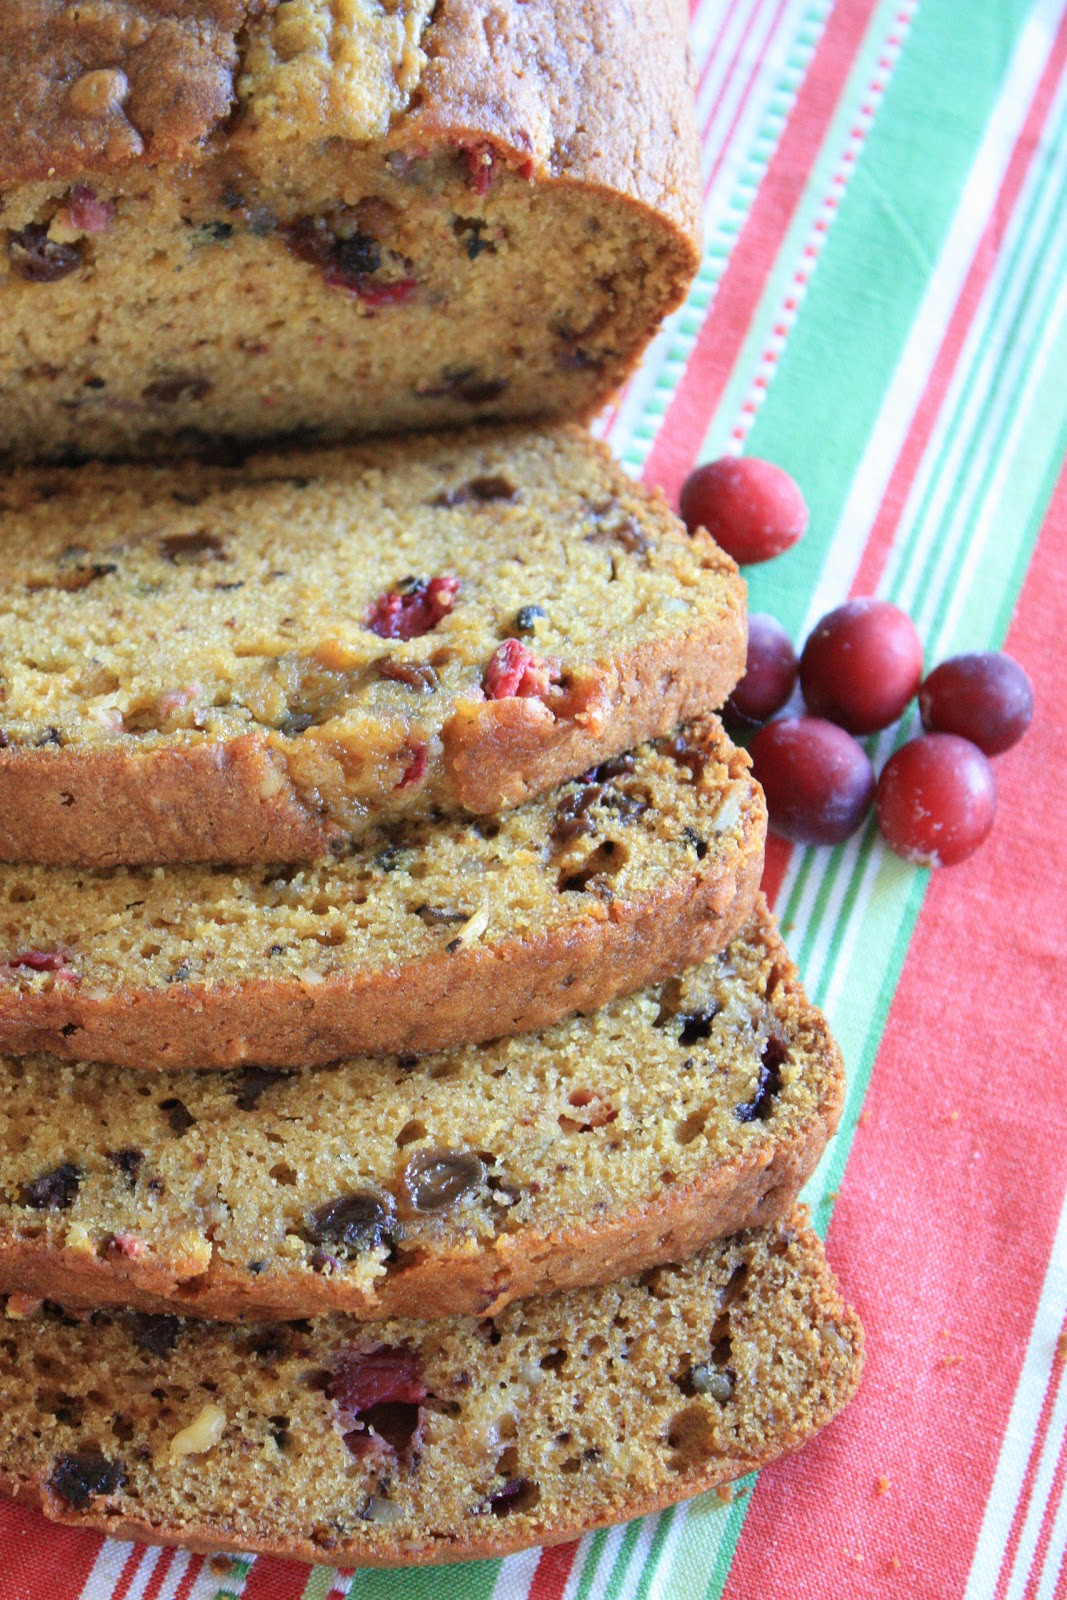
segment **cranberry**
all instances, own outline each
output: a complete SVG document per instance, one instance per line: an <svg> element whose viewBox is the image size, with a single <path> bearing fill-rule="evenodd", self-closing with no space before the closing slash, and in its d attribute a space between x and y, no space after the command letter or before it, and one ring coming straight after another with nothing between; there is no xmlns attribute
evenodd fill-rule
<svg viewBox="0 0 1067 1600"><path fill-rule="evenodd" d="M427 1397L429 1391L420 1374L417 1354L404 1346L384 1346L370 1351L346 1351L339 1359L330 1377L326 1392L329 1398L356 1417L376 1405L391 1402L418 1404Z"/></svg>
<svg viewBox="0 0 1067 1600"><path fill-rule="evenodd" d="M82 265L84 252L83 242L63 244L49 238L47 227L42 224L30 224L9 236L9 252L14 270L22 277L30 282L47 283L57 281L75 271Z"/></svg>
<svg viewBox="0 0 1067 1600"><path fill-rule="evenodd" d="M797 659L789 636L774 617L760 613L754 613L749 616L748 642L745 673L734 689L724 708L724 720L734 727L743 728L762 724L784 706L792 693L797 678Z"/></svg>
<svg viewBox="0 0 1067 1600"><path fill-rule="evenodd" d="M893 754L882 771L877 790L877 813L880 832L894 851L908 860L933 867L955 865L970 856L987 837L993 825L996 807L996 782L990 762L978 746L954 734L934 732L910 741Z"/></svg>
<svg viewBox="0 0 1067 1600"><path fill-rule="evenodd" d="M988 756L999 754L1014 744L1028 728L1033 715L1033 693L1029 677L1020 664L1002 652L964 654L945 661L931 672L919 689L919 706L925 730L955 733L977 745Z"/></svg>
<svg viewBox="0 0 1067 1600"><path fill-rule="evenodd" d="M740 564L760 563L783 553L801 538L808 525L808 510L796 481L776 465L756 458L726 457L697 467L683 483L680 500L680 513L690 533L703 526L721 547Z"/></svg>
<svg viewBox="0 0 1067 1600"><path fill-rule="evenodd" d="M875 778L869 758L858 742L836 724L813 717L793 717L769 723L754 738L750 752L756 777L765 790L771 827L785 838L807 845L840 843L857 830L869 810L875 791Z"/></svg>
<svg viewBox="0 0 1067 1600"><path fill-rule="evenodd" d="M440 576L427 580L408 579L397 589L381 595L371 606L366 614L365 625L380 637L399 640L407 640L424 635L435 627L440 620L452 611L460 587L458 579L448 576Z"/></svg>
<svg viewBox="0 0 1067 1600"><path fill-rule="evenodd" d="M460 146L460 152L474 192L483 197L488 194L492 181L496 164L495 154L491 146L485 143L473 146Z"/></svg>
<svg viewBox="0 0 1067 1600"><path fill-rule="evenodd" d="M540 659L521 641L515 638L508 638L499 645L488 663L484 680L484 688L487 698L492 700L514 697L540 697L546 693L552 681L552 671L548 664Z"/></svg>
<svg viewBox="0 0 1067 1600"><path fill-rule="evenodd" d="M424 777L427 769L428 759L427 744L418 742L410 742L406 747L408 763L402 776L395 787L401 789L418 784Z"/></svg>
<svg viewBox="0 0 1067 1600"><path fill-rule="evenodd" d="M101 200L92 188L84 184L75 184L69 194L66 207L66 219L70 227L92 234L102 233L108 229L114 220L116 209L114 202Z"/></svg>
<svg viewBox="0 0 1067 1600"><path fill-rule="evenodd" d="M877 731L896 721L918 689L922 675L922 643L913 622L903 611L885 600L862 598L849 601L824 616L807 640L801 656L799 674L805 701L812 714L830 719L856 735Z"/></svg>
<svg viewBox="0 0 1067 1600"><path fill-rule="evenodd" d="M99 1451L91 1450L78 1453L63 1453L56 1458L48 1483L50 1489L75 1510L85 1510L96 1497L114 1495L125 1486L127 1479L122 1463L107 1458Z"/></svg>
<svg viewBox="0 0 1067 1600"><path fill-rule="evenodd" d="M10 970L27 970L33 972L54 974L57 980L77 984L81 980L70 964L70 958L63 951L51 951L30 950L21 953L9 959L6 965Z"/></svg>

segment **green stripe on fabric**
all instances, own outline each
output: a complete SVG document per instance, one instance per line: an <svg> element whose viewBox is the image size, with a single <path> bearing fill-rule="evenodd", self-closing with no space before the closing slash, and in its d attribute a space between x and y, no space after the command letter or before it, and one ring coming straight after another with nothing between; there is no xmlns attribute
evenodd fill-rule
<svg viewBox="0 0 1067 1600"><path fill-rule="evenodd" d="M608 1536L607 1532L599 1531L592 1536L587 1547L583 1541L582 1550L582 1568L576 1588L574 1600L588 1600L592 1583L598 1568Z"/></svg>
<svg viewBox="0 0 1067 1600"><path fill-rule="evenodd" d="M622 1534L616 1558L606 1584L598 1591L598 1600L617 1600L627 1576L642 1529L642 1521L636 1520L626 1525Z"/></svg>
<svg viewBox="0 0 1067 1600"><path fill-rule="evenodd" d="M442 1600L446 1594L464 1600L487 1600L495 1588L502 1564L500 1559L466 1563L445 1569L429 1567L400 1572L360 1569L355 1575L347 1600Z"/></svg>
<svg viewBox="0 0 1067 1600"><path fill-rule="evenodd" d="M336 1570L325 1566L317 1566L312 1569L302 1594L302 1600L324 1600L334 1586L336 1578Z"/></svg>
<svg viewBox="0 0 1067 1600"><path fill-rule="evenodd" d="M771 567L749 573L751 607L774 611L794 635L800 628L855 471L948 229L1028 7L1023 0L1006 0L1002 7L977 9L961 29L957 0L926 0L914 21L813 273L795 325L748 438L746 452L775 458L802 482L811 512L811 527L804 541ZM856 96L847 96L808 184L770 305L766 305L739 364L736 390L726 395L704 454L719 454L786 290L786 285L842 150L856 109ZM894 6L880 8L862 56L861 75L870 79ZM928 136L934 106L939 109L937 162L930 162ZM869 241L887 236L898 248L886 247L872 260ZM842 304L847 304L848 348L842 349ZM965 86L965 92L950 95L951 82Z"/></svg>
<svg viewBox="0 0 1067 1600"><path fill-rule="evenodd" d="M676 1507L670 1507L656 1518L656 1525L639 1582L634 1594L634 1600L646 1600L652 1582L658 1571L668 1534L679 1513Z"/></svg>
<svg viewBox="0 0 1067 1600"><path fill-rule="evenodd" d="M755 1475L751 1475L736 1485L736 1497L726 1511L724 1520L725 1524L717 1553L704 1593L704 1600L719 1600L725 1586L751 1498L751 1493L756 1481Z"/></svg>

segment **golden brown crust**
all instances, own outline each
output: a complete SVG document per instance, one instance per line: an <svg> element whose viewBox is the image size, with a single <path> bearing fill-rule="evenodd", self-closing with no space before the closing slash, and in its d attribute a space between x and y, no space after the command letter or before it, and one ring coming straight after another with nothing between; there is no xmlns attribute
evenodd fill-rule
<svg viewBox="0 0 1067 1600"><path fill-rule="evenodd" d="M0 861L100 866L117 862L180 861L203 857L206 840L218 859L233 862L311 859L327 851L335 830L299 800L281 760L273 756L263 735L247 734L235 740L121 752L107 748L8 748L0 753Z"/></svg>
<svg viewBox="0 0 1067 1600"><path fill-rule="evenodd" d="M600 920L502 941L491 947L469 945L410 964L326 978L311 989L288 977L210 989L175 983L164 989L94 996L60 983L45 993L0 986L0 1052L16 1054L44 1051L68 1060L100 1060L147 1070L228 1067L250 1062L299 1066L320 1065L348 1054L413 1054L538 1029L575 1012L594 1009L615 996L667 978L721 949L742 929L751 914L762 873L766 812L758 789L744 818L743 847L729 862L708 860L645 898L611 903Z"/></svg>
<svg viewBox="0 0 1067 1600"><path fill-rule="evenodd" d="M65 0L8 0L0 10L0 101L5 107L4 135L0 147L0 182L10 183L77 176L81 172L107 170L140 161L153 165L189 157L230 111L238 62L237 33L267 0L97 0L91 5L72 6Z"/></svg>

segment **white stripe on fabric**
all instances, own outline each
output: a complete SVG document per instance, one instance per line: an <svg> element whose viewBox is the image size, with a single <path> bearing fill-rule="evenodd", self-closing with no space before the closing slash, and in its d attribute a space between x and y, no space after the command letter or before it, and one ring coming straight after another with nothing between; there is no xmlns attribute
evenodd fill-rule
<svg viewBox="0 0 1067 1600"><path fill-rule="evenodd" d="M127 1561L135 1547L132 1542L107 1540L102 1546L81 1591L82 1600L109 1600L121 1577Z"/></svg>
<svg viewBox="0 0 1067 1600"><path fill-rule="evenodd" d="M1036 1600L1054 1600L1057 1581L1067 1559L1067 1493L1064 1493L1058 1509L1037 1594Z"/></svg>
<svg viewBox="0 0 1067 1600"><path fill-rule="evenodd" d="M1067 1384L1061 1382L1055 1406L1034 1479L1031 1497L1017 1551L1005 1600L1021 1600L1033 1567L1045 1512L1048 1507L1057 1464L1067 1430Z"/></svg>
<svg viewBox="0 0 1067 1600"><path fill-rule="evenodd" d="M1056 1341L1067 1311L1067 1202L1065 1198L1042 1290L974 1554L965 1600L992 1600L1022 1488L1056 1351ZM1060 1399L1067 1397L1067 1384Z"/></svg>
<svg viewBox="0 0 1067 1600"><path fill-rule="evenodd" d="M519 1600L528 1595L542 1552L538 1547L506 1558L502 1563L492 1594L492 1600Z"/></svg>

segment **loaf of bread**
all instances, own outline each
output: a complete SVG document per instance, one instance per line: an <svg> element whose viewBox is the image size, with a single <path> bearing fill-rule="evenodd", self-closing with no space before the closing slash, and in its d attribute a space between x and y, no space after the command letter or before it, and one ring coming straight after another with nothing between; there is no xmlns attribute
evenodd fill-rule
<svg viewBox="0 0 1067 1600"><path fill-rule="evenodd" d="M722 703L745 666L745 590L735 565L703 534L690 538L662 499L639 488L582 430L511 428L375 443L356 450L256 457L240 469L190 465L23 470L0 479L0 860L79 865L208 860L238 863L310 859L390 818L507 808Z"/></svg>
<svg viewBox="0 0 1067 1600"><path fill-rule="evenodd" d="M5 0L0 26L0 446L16 456L128 455L295 434L318 438L502 417L589 414L620 381L697 270L699 182L681 0L414 0L360 6L328 0L107 0Z"/></svg>
<svg viewBox="0 0 1067 1600"><path fill-rule="evenodd" d="M100 1313L83 1322L46 1309L7 1324L0 1339L0 1490L41 1507L50 1518L130 1538L210 1550L260 1551L340 1565L394 1565L488 1556L564 1539L650 1511L726 1482L803 1443L845 1405L858 1381L863 1337L800 1213L779 1226L734 1236L681 1266L665 1266L609 1286L514 1303L493 1318L361 1323L340 1316L304 1323L239 1325Z"/></svg>
<svg viewBox="0 0 1067 1600"><path fill-rule="evenodd" d="M148 1068L315 1065L355 1053L419 1053L538 1028L670 976L720 950L748 920L758 890L766 825L765 805L746 754L733 747L714 718L642 747L495 819L444 819L370 830L343 858L301 867L180 867L90 869L0 867L0 1054L42 1053Z"/></svg>
<svg viewBox="0 0 1067 1600"><path fill-rule="evenodd" d="M786 1216L838 1122L844 1082L840 1055L820 1014L809 1003L765 905L721 956L689 973L537 1034L432 1055L415 1062L356 1060L298 1074L257 1067L229 1074L173 1073L137 1093L125 1068L67 1066L46 1057L0 1059L0 1292L14 1290L72 1304L115 1304L210 1317L304 1317L340 1310L366 1318L494 1313L513 1298L614 1279L698 1251L716 1237Z"/></svg>

